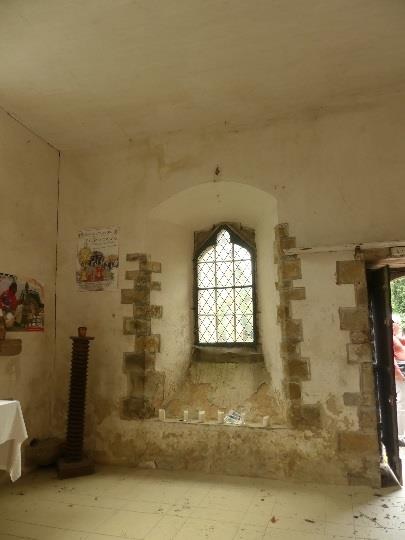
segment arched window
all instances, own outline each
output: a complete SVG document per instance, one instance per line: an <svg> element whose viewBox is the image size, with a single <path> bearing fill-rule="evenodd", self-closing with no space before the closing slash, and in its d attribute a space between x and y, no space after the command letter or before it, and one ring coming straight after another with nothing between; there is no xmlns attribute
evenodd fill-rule
<svg viewBox="0 0 405 540"><path fill-rule="evenodd" d="M195 257L196 275L196 340L199 345L209 344L234 345L252 344L256 341L255 330L254 249L245 242L229 227L224 225L216 229L197 252Z"/></svg>

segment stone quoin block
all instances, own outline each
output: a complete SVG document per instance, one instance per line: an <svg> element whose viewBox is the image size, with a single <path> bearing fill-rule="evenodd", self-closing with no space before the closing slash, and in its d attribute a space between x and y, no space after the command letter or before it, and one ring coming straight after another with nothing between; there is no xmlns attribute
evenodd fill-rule
<svg viewBox="0 0 405 540"><path fill-rule="evenodd" d="M147 261L147 255L143 253L132 253L126 255L126 259L128 262L132 262L136 261L145 262Z"/></svg>
<svg viewBox="0 0 405 540"><path fill-rule="evenodd" d="M131 352L127 353L124 353L124 371L128 371L133 370L140 372L144 372L145 368L145 358L144 354L138 354Z"/></svg>
<svg viewBox="0 0 405 540"><path fill-rule="evenodd" d="M163 307L154 305L140 305L134 304L134 315L135 319L161 319L163 316Z"/></svg>
<svg viewBox="0 0 405 540"><path fill-rule="evenodd" d="M278 288L279 295L280 301L280 306L289 306L290 304L290 294L292 290L292 289L291 285L290 287L282 287Z"/></svg>
<svg viewBox="0 0 405 540"><path fill-rule="evenodd" d="M308 360L302 359L300 360L289 360L287 364L287 369L289 378L291 379L308 380L310 377L310 372Z"/></svg>
<svg viewBox="0 0 405 540"><path fill-rule="evenodd" d="M290 416L293 427L297 429L320 429L321 425L321 410L319 404L307 404L309 405L292 406Z"/></svg>
<svg viewBox="0 0 405 540"><path fill-rule="evenodd" d="M388 258L392 257L391 256L390 247L384 248L362 249L361 254L364 261L371 261L375 262L376 260L380 260Z"/></svg>
<svg viewBox="0 0 405 540"><path fill-rule="evenodd" d="M321 408L319 404L311 404L306 405L301 405L301 416L304 426L310 428L319 429L321 426Z"/></svg>
<svg viewBox="0 0 405 540"><path fill-rule="evenodd" d="M296 258L288 258L281 260L279 264L280 276L282 280L293 280L302 278L301 271L301 263L300 259Z"/></svg>
<svg viewBox="0 0 405 540"><path fill-rule="evenodd" d="M135 291L132 289L121 289L121 304L130 304L134 303L135 299Z"/></svg>
<svg viewBox="0 0 405 540"><path fill-rule="evenodd" d="M134 289L134 303L137 303L141 305L148 305L150 301L150 292L148 288L143 288L141 289Z"/></svg>
<svg viewBox="0 0 405 540"><path fill-rule="evenodd" d="M123 320L123 334L126 335L135 335L136 331L135 324L135 320L131 317L124 317Z"/></svg>
<svg viewBox="0 0 405 540"><path fill-rule="evenodd" d="M340 307L339 310L340 326L341 330L358 331L363 332L367 332L369 327L368 316L368 309L365 307Z"/></svg>
<svg viewBox="0 0 405 540"><path fill-rule="evenodd" d="M154 305L140 305L134 304L134 318L149 319L153 318L158 319L162 318L163 314L163 310L162 306Z"/></svg>
<svg viewBox="0 0 405 540"><path fill-rule="evenodd" d="M137 270L128 270L130 271L126 271L125 275L125 279L128 280L134 280L138 278L140 272Z"/></svg>
<svg viewBox="0 0 405 540"><path fill-rule="evenodd" d="M360 364L360 387L362 394L369 394L373 395L375 392L375 384L374 373L372 364Z"/></svg>
<svg viewBox="0 0 405 540"><path fill-rule="evenodd" d="M280 354L281 354L283 358L301 358L300 351L300 347L299 343L287 341L282 341L280 345Z"/></svg>
<svg viewBox="0 0 405 540"><path fill-rule="evenodd" d="M360 406L358 410L359 426L361 430L369 430L377 428L377 424L376 407L371 406L365 407L367 406Z"/></svg>
<svg viewBox="0 0 405 540"><path fill-rule="evenodd" d="M131 397L135 397L144 398L145 386L145 371L139 371L131 370L128 374L128 390Z"/></svg>
<svg viewBox="0 0 405 540"><path fill-rule="evenodd" d="M294 287L288 292L289 300L303 300L306 298L306 294L305 287Z"/></svg>
<svg viewBox="0 0 405 540"><path fill-rule="evenodd" d="M134 281L134 289L137 291L150 291L150 284L151 286L150 278L149 280L146 276L143 280L139 278Z"/></svg>
<svg viewBox="0 0 405 540"><path fill-rule="evenodd" d="M361 405L368 406L375 406L376 402L375 391L367 393L362 393L361 396Z"/></svg>
<svg viewBox="0 0 405 540"><path fill-rule="evenodd" d="M147 304L149 303L150 295L148 290L122 289L121 292L121 303L124 304L135 304L133 303Z"/></svg>
<svg viewBox="0 0 405 540"><path fill-rule="evenodd" d="M141 318L145 319L146 318L150 318L150 306L148 305L142 305L134 304L133 308L134 318Z"/></svg>
<svg viewBox="0 0 405 540"><path fill-rule="evenodd" d="M152 334L154 335L136 337L135 342L135 349L137 353L141 352L145 352L153 354L159 352L160 352L160 334Z"/></svg>
<svg viewBox="0 0 405 540"><path fill-rule="evenodd" d="M159 262L153 262L147 261L149 262L144 262L140 263L140 270L143 271L155 273L161 273L161 263Z"/></svg>
<svg viewBox="0 0 405 540"><path fill-rule="evenodd" d="M150 308L150 317L156 319L161 319L163 315L163 310L162 306L158 305L151 305Z"/></svg>
<svg viewBox="0 0 405 540"><path fill-rule="evenodd" d="M368 363L372 362L372 352L370 343L365 343L355 344L351 343L347 345L347 359L349 363Z"/></svg>
<svg viewBox="0 0 405 540"><path fill-rule="evenodd" d="M138 291L145 291L149 292L151 288L151 285L150 274L145 273L141 273L144 275L142 277L138 277L134 282L134 289Z"/></svg>
<svg viewBox="0 0 405 540"><path fill-rule="evenodd" d="M164 387L165 377L163 373L154 370L150 370L146 372L145 389L145 398L147 402L151 403L155 402L160 403L164 400Z"/></svg>
<svg viewBox="0 0 405 540"><path fill-rule="evenodd" d="M355 291L355 295L356 305L359 306L363 306L367 307L368 305L368 292L366 283L359 283L361 284L356 284L354 285Z"/></svg>
<svg viewBox="0 0 405 540"><path fill-rule="evenodd" d="M283 325L284 335L286 340L294 341L299 342L303 340L303 336L302 321L297 319L289 319L284 321Z"/></svg>
<svg viewBox="0 0 405 540"><path fill-rule="evenodd" d="M370 340L369 333L364 331L352 331L354 332L350 332L350 339L351 343L355 344L368 343Z"/></svg>
<svg viewBox="0 0 405 540"><path fill-rule="evenodd" d="M364 283L366 282L365 265L363 261L359 260L352 260L348 261L336 261L336 283L340 285L341 284L349 284Z"/></svg>
<svg viewBox="0 0 405 540"><path fill-rule="evenodd" d="M281 223L275 226L275 236L277 241L278 241L282 238L288 237L289 235L289 227L288 223Z"/></svg>
<svg viewBox="0 0 405 540"><path fill-rule="evenodd" d="M155 335L150 335L145 337L144 340L144 348L145 352L153 353L157 353L160 352L160 348L161 344L160 335L158 334L153 334Z"/></svg>
<svg viewBox="0 0 405 540"><path fill-rule="evenodd" d="M277 322L280 323L290 317L290 308L288 304L282 304L278 306L277 307Z"/></svg>
<svg viewBox="0 0 405 540"><path fill-rule="evenodd" d="M289 398L292 400L300 400L301 398L301 387L300 383L296 382L289 382L288 384Z"/></svg>
<svg viewBox="0 0 405 540"><path fill-rule="evenodd" d="M367 433L351 431L347 431L338 433L338 447L340 451L345 452L358 454L358 455L366 453L375 453L378 449L378 441L376 432Z"/></svg>
<svg viewBox="0 0 405 540"><path fill-rule="evenodd" d="M148 374L149 373L155 369L156 357L156 353L151 353L147 351L146 350L143 354L145 359L145 370Z"/></svg>
<svg viewBox="0 0 405 540"><path fill-rule="evenodd" d="M282 250L286 250L291 249L296 247L296 238L294 237L283 237L281 238L280 239L280 247Z"/></svg>
<svg viewBox="0 0 405 540"><path fill-rule="evenodd" d="M139 318L134 320L135 329L137 337L138 336L142 336L147 337L150 335L151 327L150 319L139 319Z"/></svg>
<svg viewBox="0 0 405 540"><path fill-rule="evenodd" d="M349 406L356 406L360 405L361 401L361 396L359 393L351 392L347 392L343 394L343 399L344 405Z"/></svg>

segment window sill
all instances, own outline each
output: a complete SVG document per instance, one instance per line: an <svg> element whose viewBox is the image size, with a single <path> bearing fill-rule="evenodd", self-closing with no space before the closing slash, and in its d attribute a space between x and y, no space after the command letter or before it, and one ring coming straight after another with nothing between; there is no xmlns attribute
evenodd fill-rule
<svg viewBox="0 0 405 540"><path fill-rule="evenodd" d="M197 345L193 347L192 354L192 360L196 362L219 363L264 363L264 358L260 346L240 347L221 347L199 346Z"/></svg>

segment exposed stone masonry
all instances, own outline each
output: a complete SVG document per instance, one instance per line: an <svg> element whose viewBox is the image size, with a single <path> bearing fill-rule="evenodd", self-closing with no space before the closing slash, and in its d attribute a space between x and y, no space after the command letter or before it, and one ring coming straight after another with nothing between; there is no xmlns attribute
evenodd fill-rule
<svg viewBox="0 0 405 540"><path fill-rule="evenodd" d="M157 262L152 262L148 255L141 253L127 254L127 262L138 262L139 270L130 270L126 272L126 279L133 282L133 289L121 289L121 304L133 304L133 316L123 318L123 335L133 335L135 339L133 352L124 353L124 363L123 368L128 378L128 394L121 402L121 416L126 419L135 418L139 419L152 417L163 400L164 374L155 370L156 353L160 352L160 335L151 333L151 318L162 318L162 306L150 304L150 294L152 290L161 291L161 285L160 281L152 281L152 273L161 273L161 264Z"/></svg>
<svg viewBox="0 0 405 540"><path fill-rule="evenodd" d="M289 237L288 224L278 224L275 229L275 244L274 248L275 262L278 266L278 278L277 287L280 297L280 303L278 307L278 322L281 327L281 341L280 352L284 363L285 379L285 390L290 402L289 417L293 427L300 429L319 429L321 425L321 413L319 404L302 404L302 382L311 378L309 358L302 358L300 344L303 340L303 327L302 320L292 318L291 300L305 300L305 287L294 287L293 281L301 278L301 262L297 255L289 256L284 254L284 250L295 247L296 243L295 237Z"/></svg>
<svg viewBox="0 0 405 540"><path fill-rule="evenodd" d="M338 285L349 284L354 286L356 307L339 307L340 329L349 332L350 341L347 345L347 363L358 365L359 371L360 389L359 393L348 392L343 395L344 405L357 408L359 427L358 431L344 431L339 433L338 440L338 450L346 460L350 471L351 456L356 457L361 463L360 469L357 463L348 474L349 483L378 484L378 468L372 463L378 453L377 419L376 412L374 373L373 372L368 311L368 300L365 261L357 259L345 261L336 261L336 279Z"/></svg>

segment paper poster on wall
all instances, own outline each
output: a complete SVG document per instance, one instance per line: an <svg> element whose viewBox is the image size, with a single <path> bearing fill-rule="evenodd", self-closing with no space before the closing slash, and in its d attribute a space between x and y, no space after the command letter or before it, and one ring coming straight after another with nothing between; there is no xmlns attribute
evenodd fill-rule
<svg viewBox="0 0 405 540"><path fill-rule="evenodd" d="M44 289L43 285L33 278L26 278L12 274L0 273L0 309L5 321L7 331L44 331Z"/></svg>
<svg viewBox="0 0 405 540"><path fill-rule="evenodd" d="M103 228L92 228L84 229L79 232L78 239L77 264L76 271L76 282L80 291L95 291L114 290L118 288L118 267L119 263L118 248L118 227L105 227Z"/></svg>

